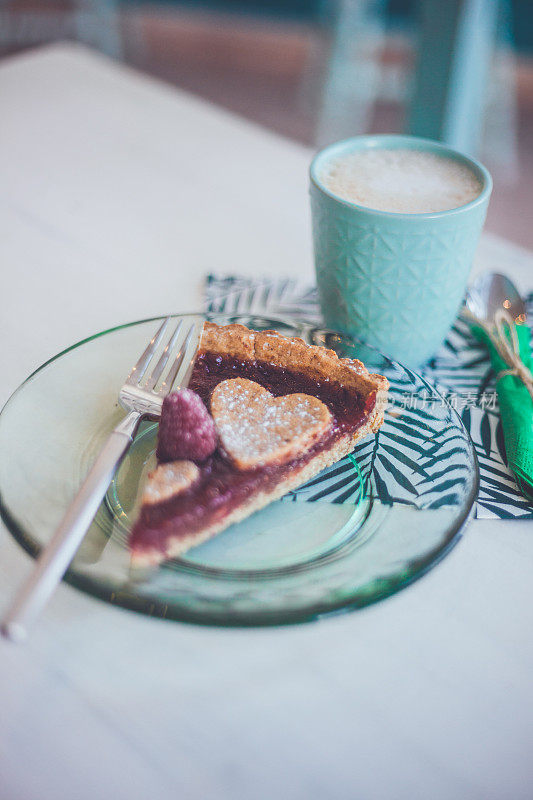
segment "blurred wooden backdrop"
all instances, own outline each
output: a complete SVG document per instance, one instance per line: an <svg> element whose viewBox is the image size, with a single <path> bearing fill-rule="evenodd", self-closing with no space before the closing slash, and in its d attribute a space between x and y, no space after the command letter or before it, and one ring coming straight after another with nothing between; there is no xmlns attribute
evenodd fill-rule
<svg viewBox="0 0 533 800"><path fill-rule="evenodd" d="M78 39L137 68L227 108L281 134L312 146L320 142L320 115L324 100L324 75L332 55L333 25L328 25L329 4L324 0L229 0L214 2L165 3L104 0L5 0L0 5L0 59L30 47L64 39ZM492 114L496 122L508 114L507 130L488 131L502 152L493 146L481 154L496 178L487 224L489 229L533 250L533 228L530 209L533 205L533 54L533 3L529 0L518 0L507 4L510 14L507 46L503 48L494 82L496 86L495 102L505 103L504 113ZM363 129L369 132L400 132L405 124L407 94L417 45L412 32L413 0L374 1L363 31L354 72L371 91L347 99L333 98L345 116L344 131Z"/></svg>

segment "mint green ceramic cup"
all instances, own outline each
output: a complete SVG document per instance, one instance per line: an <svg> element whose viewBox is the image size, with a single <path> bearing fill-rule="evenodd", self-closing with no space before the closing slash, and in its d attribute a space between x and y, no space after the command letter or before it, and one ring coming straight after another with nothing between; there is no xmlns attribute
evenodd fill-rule
<svg viewBox="0 0 533 800"><path fill-rule="evenodd" d="M310 168L310 187L316 272L321 308L327 326L358 337L396 359L411 366L418 366L435 354L453 323L463 298L472 261L485 218L492 185L491 175L481 164L437 142L409 136L376 135L357 137L331 145L316 154ZM338 198L321 183L321 175L331 159L353 151L367 148L410 149L429 152L449 157L468 166L480 180L482 188L478 197L468 204L449 211L411 214L376 211Z"/></svg>

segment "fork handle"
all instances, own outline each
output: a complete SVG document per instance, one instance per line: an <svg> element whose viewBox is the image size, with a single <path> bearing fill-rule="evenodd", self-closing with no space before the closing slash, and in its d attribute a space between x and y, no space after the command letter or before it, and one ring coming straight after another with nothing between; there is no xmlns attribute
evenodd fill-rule
<svg viewBox="0 0 533 800"><path fill-rule="evenodd" d="M20 641L26 637L28 627L43 608L63 576L91 523L105 495L117 467L131 444L142 415L132 410L110 435L49 543L42 551L37 560L34 568L19 590L1 625L1 631L8 638L15 641Z"/></svg>

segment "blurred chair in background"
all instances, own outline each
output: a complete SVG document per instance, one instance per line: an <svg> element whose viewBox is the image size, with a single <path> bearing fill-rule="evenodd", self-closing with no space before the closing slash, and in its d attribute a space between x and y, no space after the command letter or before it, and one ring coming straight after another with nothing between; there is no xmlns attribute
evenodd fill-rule
<svg viewBox="0 0 533 800"><path fill-rule="evenodd" d="M315 145L322 146L337 140L368 131L376 100L379 96L385 27L383 0L331 0L322 5L320 17L326 42L326 53L322 74L318 79L318 90L313 100L316 116Z"/></svg>
<svg viewBox="0 0 533 800"><path fill-rule="evenodd" d="M514 92L508 59L502 59L498 32L506 34L509 23L508 4L490 0L424 0L419 3L420 23L418 41L416 49L418 54L408 126L408 131L414 134L443 141L473 156L491 149L493 158L514 164L515 113L513 105ZM490 125L491 117L499 122L498 126Z"/></svg>
<svg viewBox="0 0 533 800"><path fill-rule="evenodd" d="M382 0L328 0L321 14L327 44L321 76L317 81L315 143L320 146L336 140L367 132L372 128L375 105L385 99L403 103L407 111L404 127L406 132L443 141L472 155L490 154L490 159L512 170L516 161L516 118L513 62L509 46L510 6L506 0L419 0L410 39L412 50L417 53L412 76L406 59L402 67L383 63L384 45L390 38L387 19L387 4Z"/></svg>
<svg viewBox="0 0 533 800"><path fill-rule="evenodd" d="M123 49L118 0L68 0L53 2L38 0L22 2L15 0L4 0L0 5L0 44L6 53L59 40L77 40L118 60L122 57Z"/></svg>
<svg viewBox="0 0 533 800"><path fill-rule="evenodd" d="M417 50L418 55L409 125L409 129L413 134L444 141L454 147L472 153L479 149L496 31L497 11L497 0L427 0L420 4L420 31Z"/></svg>

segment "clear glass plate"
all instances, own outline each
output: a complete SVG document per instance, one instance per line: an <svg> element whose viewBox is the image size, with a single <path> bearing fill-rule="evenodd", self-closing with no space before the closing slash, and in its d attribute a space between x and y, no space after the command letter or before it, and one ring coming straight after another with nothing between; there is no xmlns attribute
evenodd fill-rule
<svg viewBox="0 0 533 800"><path fill-rule="evenodd" d="M459 418L432 385L413 372L364 345L339 334L284 320L252 316L215 314L208 317L218 323L241 322L256 329L272 328L336 350L340 355L360 358L371 370L389 377L391 401L380 433L361 442L354 453L302 489L273 504L182 557L142 576L130 574L127 536L135 513L139 482L152 461L157 427L144 422L66 576L68 583L109 602L155 616L215 625L261 625L305 621L329 612L364 606L387 596L421 576L443 556L457 540L473 506L478 486L477 461L469 438ZM155 329L155 320L145 320L103 332L68 349L41 367L15 392L0 415L0 497L2 517L15 538L33 557L46 545L106 437L122 416L117 401L119 386Z"/></svg>

